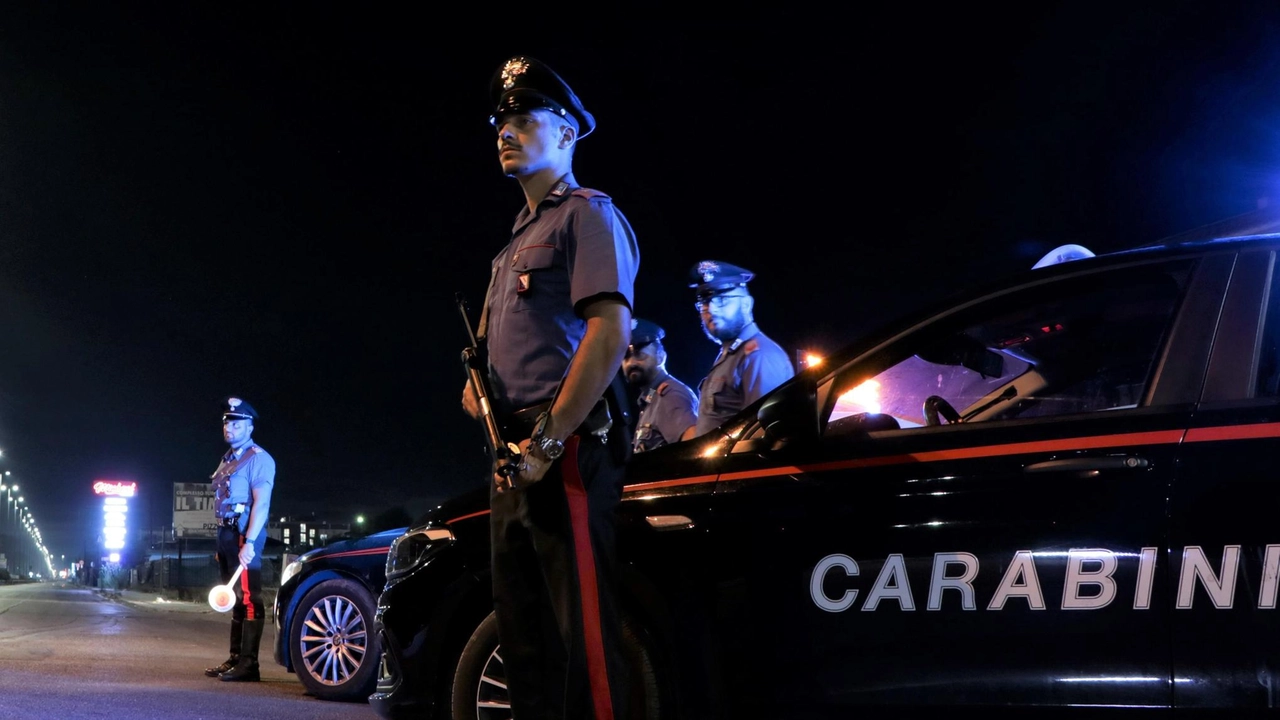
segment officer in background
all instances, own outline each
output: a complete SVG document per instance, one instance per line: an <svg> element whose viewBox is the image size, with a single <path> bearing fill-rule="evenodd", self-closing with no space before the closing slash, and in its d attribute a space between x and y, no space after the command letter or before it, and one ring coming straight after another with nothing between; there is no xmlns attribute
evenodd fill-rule
<svg viewBox="0 0 1280 720"><path fill-rule="evenodd" d="M237 565L245 566L233 588L236 598L232 613L229 657L223 664L205 669L205 675L225 681L258 681L260 677L258 658L265 617L262 589L261 556L266 539L266 529L276 468L274 459L251 439L258 414L250 404L237 397L227 397L222 412L223 436L230 447L211 477L215 490L215 517L218 526L216 556L222 582L229 583Z"/></svg>
<svg viewBox="0 0 1280 720"><path fill-rule="evenodd" d="M621 626L616 597L615 523L630 446L627 388L620 369L629 339L639 251L630 223L606 193L578 186L571 167L577 143L595 128L595 120L563 79L544 63L521 55L503 63L492 79L492 124L497 132L497 156L503 173L518 180L525 201L516 217L509 242L493 261L478 334L488 350L490 401L506 442L516 444L520 454L515 476L508 478L495 469L489 497L493 598L506 682L514 718L614 718L626 707L626 665L621 652ZM463 392L463 408L474 418L481 417L477 395L468 383Z"/></svg>
<svg viewBox="0 0 1280 720"><path fill-rule="evenodd" d="M623 362L623 370L629 383L638 393L640 411L633 444L634 453L651 450L666 444L679 441L684 434L696 425L698 401L693 391L685 384L669 374L665 366L667 354L662 341L665 335L664 329L652 322L637 318L633 323L631 342Z"/></svg>
<svg viewBox="0 0 1280 720"><path fill-rule="evenodd" d="M696 264L691 270L691 288L695 288L696 304L704 331L721 349L709 373L700 383L696 429L683 439L702 435L715 428L764 395L794 376L794 367L787 352L760 331L753 317L754 299L747 289L747 283L755 276L751 271L725 262L706 260Z"/></svg>

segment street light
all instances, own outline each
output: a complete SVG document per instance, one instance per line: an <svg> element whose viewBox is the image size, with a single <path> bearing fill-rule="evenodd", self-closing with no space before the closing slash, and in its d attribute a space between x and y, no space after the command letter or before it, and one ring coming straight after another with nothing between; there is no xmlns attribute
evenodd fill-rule
<svg viewBox="0 0 1280 720"><path fill-rule="evenodd" d="M23 544L18 536L15 527L15 546L14 551L18 564L19 573L21 573L23 555L22 548ZM24 508L21 507L26 499L22 495L15 499L14 510L15 508L15 520L20 523L24 514ZM16 484L12 489L19 490Z"/></svg>
<svg viewBox="0 0 1280 720"><path fill-rule="evenodd" d="M13 554L13 542L9 540L9 534L6 533L6 529L11 530L9 518L9 505L12 500L12 489L1 481L4 475L0 474L0 492L5 492L3 513L0 517L0 544L2 544L6 553ZM6 571L8 568L6 557ZM16 541L16 533L14 536Z"/></svg>

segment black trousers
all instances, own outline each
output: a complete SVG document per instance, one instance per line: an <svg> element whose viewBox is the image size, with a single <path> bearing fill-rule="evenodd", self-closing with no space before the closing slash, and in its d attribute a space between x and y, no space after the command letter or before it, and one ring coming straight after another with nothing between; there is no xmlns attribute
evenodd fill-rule
<svg viewBox="0 0 1280 720"><path fill-rule="evenodd" d="M626 669L621 650L621 631L616 595L615 512L621 496L624 465L615 452L595 438L573 435L567 440L565 452L541 481L521 491L491 492L491 526L493 590L503 661L515 720L563 719L621 720L626 696Z"/></svg>
<svg viewBox="0 0 1280 720"><path fill-rule="evenodd" d="M236 602L232 610L233 623L240 623L246 620L266 619L262 593L261 553L265 542L265 532L255 545L255 558L241 573L234 586ZM216 551L221 579L224 584L229 581L235 570L239 565L239 554L244 538L235 527L219 527L216 545Z"/></svg>

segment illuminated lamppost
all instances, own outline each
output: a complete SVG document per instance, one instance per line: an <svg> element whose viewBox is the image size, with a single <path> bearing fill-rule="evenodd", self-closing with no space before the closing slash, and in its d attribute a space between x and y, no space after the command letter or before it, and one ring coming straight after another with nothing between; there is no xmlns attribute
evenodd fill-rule
<svg viewBox="0 0 1280 720"><path fill-rule="evenodd" d="M23 531L29 534L30 528L29 506L25 506L24 497L19 497L18 502L24 505L19 511L19 518ZM20 575L25 576L26 553L25 542L20 541L17 545L18 567Z"/></svg>
<svg viewBox="0 0 1280 720"><path fill-rule="evenodd" d="M11 555L13 552L12 547L13 541L9 540L9 534L6 530L12 531L9 520L9 506L12 501L12 488L3 482L3 475L0 475L0 492L4 492L4 505L3 514L0 514L0 546L6 553ZM10 561L6 555L6 562ZM6 571L9 569L6 565Z"/></svg>
<svg viewBox="0 0 1280 720"><path fill-rule="evenodd" d="M5 522L9 525L9 529L16 542L17 524L18 499L16 496L20 489L18 485L12 483L10 479L11 471L5 471L4 475L8 485L7 492L5 514ZM10 501L13 503L14 519L10 522L8 514Z"/></svg>
<svg viewBox="0 0 1280 720"><path fill-rule="evenodd" d="M18 521L19 499L16 494L20 488L16 485L7 485L6 492L4 518L7 527L6 540L7 550L9 554L8 561L10 569L16 567L17 559L21 541L19 535ZM10 514L10 505L12 505L12 520ZM8 471L4 475L9 476Z"/></svg>
<svg viewBox="0 0 1280 720"><path fill-rule="evenodd" d="M6 551L8 555L7 560L11 575L16 567L18 550L20 546L18 514L19 501L15 493L18 489L17 486L9 485L6 489L5 522L8 527L5 535L7 543ZM10 505L12 505L12 516L10 512Z"/></svg>
<svg viewBox="0 0 1280 720"><path fill-rule="evenodd" d="M26 524L25 519L26 507L23 507L25 503L25 497L19 496L15 502L15 520L25 528ZM15 555L17 559L19 575L22 575L22 565L25 555L23 544L19 538L15 545Z"/></svg>

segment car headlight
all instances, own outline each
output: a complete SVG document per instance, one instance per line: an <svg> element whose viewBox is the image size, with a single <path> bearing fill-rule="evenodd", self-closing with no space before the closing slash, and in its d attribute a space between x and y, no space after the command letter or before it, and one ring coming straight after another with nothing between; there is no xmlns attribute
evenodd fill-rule
<svg viewBox="0 0 1280 720"><path fill-rule="evenodd" d="M453 533L447 528L430 527L407 532L394 540L388 552L386 567L386 575L388 579L410 572L422 564L434 547L450 542L454 539Z"/></svg>
<svg viewBox="0 0 1280 720"><path fill-rule="evenodd" d="M280 583L281 586L285 585L291 578L299 573L302 567L301 562L295 560L286 565L282 572Z"/></svg>

